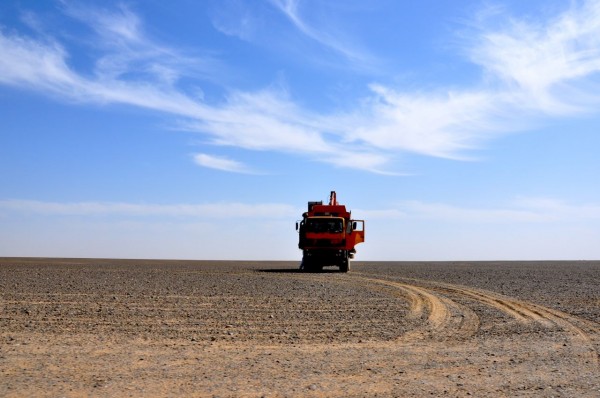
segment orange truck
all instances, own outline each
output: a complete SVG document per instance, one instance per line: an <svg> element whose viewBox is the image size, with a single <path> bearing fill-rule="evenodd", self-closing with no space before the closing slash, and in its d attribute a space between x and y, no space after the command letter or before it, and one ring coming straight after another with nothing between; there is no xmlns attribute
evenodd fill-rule
<svg viewBox="0 0 600 398"><path fill-rule="evenodd" d="M341 272L348 272L350 268L350 261L356 252L355 245L364 242L365 230L364 220L355 220L351 218L351 212L346 210L345 206L338 203L336 197L336 191L331 191L329 203L324 205L322 201L316 202L308 202L308 211L303 213L301 221L296 222L296 229L299 233L299 248L304 252L300 269L306 271L320 271L326 266L338 266Z"/></svg>

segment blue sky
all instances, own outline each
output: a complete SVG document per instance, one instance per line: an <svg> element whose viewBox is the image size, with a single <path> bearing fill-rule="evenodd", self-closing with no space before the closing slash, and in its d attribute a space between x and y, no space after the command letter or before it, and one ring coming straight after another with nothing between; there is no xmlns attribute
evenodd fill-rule
<svg viewBox="0 0 600 398"><path fill-rule="evenodd" d="M0 3L0 256L26 256L282 260L300 259L294 225L309 200L327 200L330 189L352 210L355 218L366 219L366 242L358 247L357 260L489 260L600 259L600 190L596 175L600 167L600 1L462 1L458 2L338 1L175 1L140 1L10 1Z"/></svg>

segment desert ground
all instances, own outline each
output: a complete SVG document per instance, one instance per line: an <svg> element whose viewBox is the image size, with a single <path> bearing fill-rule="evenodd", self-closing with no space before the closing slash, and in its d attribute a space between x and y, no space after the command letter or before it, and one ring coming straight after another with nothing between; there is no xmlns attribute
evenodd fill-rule
<svg viewBox="0 0 600 398"><path fill-rule="evenodd" d="M424 396L475 397L600 397L600 262L353 262L350 273L340 273L333 269L318 273L299 273L298 262L258 262L5 258L0 260L0 397L158 396L249 397L396 397Z"/></svg>

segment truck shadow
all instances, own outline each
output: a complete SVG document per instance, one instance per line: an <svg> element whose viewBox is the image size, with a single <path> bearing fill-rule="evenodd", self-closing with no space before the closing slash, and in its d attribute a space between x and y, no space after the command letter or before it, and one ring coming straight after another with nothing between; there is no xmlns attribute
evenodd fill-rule
<svg viewBox="0 0 600 398"><path fill-rule="evenodd" d="M336 269L329 269L310 271L300 270L302 269L297 268L291 269L293 268L282 268L280 269L260 269L256 270L259 272L274 273L287 273L310 274L333 273L339 273L342 272Z"/></svg>

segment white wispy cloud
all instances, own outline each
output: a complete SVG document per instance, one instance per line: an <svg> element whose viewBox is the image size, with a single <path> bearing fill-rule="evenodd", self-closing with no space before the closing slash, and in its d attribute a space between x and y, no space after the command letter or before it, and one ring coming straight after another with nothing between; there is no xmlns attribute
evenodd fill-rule
<svg viewBox="0 0 600 398"><path fill-rule="evenodd" d="M590 203L576 204L563 201L556 198L521 197L500 207L466 207L445 203L438 203L413 200L401 202L387 209L353 209L353 216L370 220L432 220L436 222L498 224L573 222L600 220L600 204ZM295 218L304 211L285 203L264 203L254 204L235 202L227 202L192 204L161 204L110 202L55 202L12 199L14 200L0 200L0 217L31 214L49 216L81 216L88 217L105 216L134 217L164 217L210 219L231 219L242 218L287 219Z"/></svg>
<svg viewBox="0 0 600 398"><path fill-rule="evenodd" d="M198 165L209 168L225 171L239 173L255 174L255 172L247 166L242 163L225 157L221 157L202 153L194 154L194 160Z"/></svg>
<svg viewBox="0 0 600 398"><path fill-rule="evenodd" d="M408 152L431 156L462 159L495 136L516 131L543 116L565 116L583 111L594 112L600 99L598 87L600 67L600 1L589 0L580 6L576 3L563 13L550 20L529 22L505 16L511 23L496 29L481 19L466 50L471 60L478 65L486 76L479 85L472 87L408 92L388 84L372 84L369 97L356 99L356 107L333 113L311 111L297 104L289 92L271 87L253 92L230 90L223 100L209 103L187 94L177 83L182 76L199 77L196 66L210 64L211 60L183 55L180 51L155 43L145 33L142 20L125 5L111 12L87 8L66 8L68 15L93 27L96 36L91 45L99 48L93 73L79 72L70 65L68 47L55 38L45 36L41 38L0 29L0 83L37 91L70 101L84 103L116 103L136 106L170 114L177 118L177 125L209 136L213 144L257 150L295 153L336 166L393 174L389 168L394 159ZM340 52L350 54L343 43L334 41L301 18L297 1L273 0L273 4L305 35ZM234 159L224 159L205 153L196 162L201 165L236 171L248 169Z"/></svg>
<svg viewBox="0 0 600 398"><path fill-rule="evenodd" d="M356 114L350 115L350 120L342 125L345 131L341 132L348 140L362 142L372 147L389 150L413 152L431 156L454 158L462 158L464 150L476 148L480 141L507 129L511 122L499 120L502 113L502 99L492 93L483 91L477 92L418 93L412 94L402 93L380 85L372 86L374 96L368 106L358 117L363 119L356 123L352 123L352 119L356 119Z"/></svg>
<svg viewBox="0 0 600 398"><path fill-rule="evenodd" d="M457 206L445 203L436 203L420 201L404 201L391 208L375 210L363 209L358 209L354 212L368 219L401 219L432 220L437 222L513 224L526 223L577 222L595 220L600 220L600 204L570 204L555 198L539 198L521 197L501 207L478 208Z"/></svg>
<svg viewBox="0 0 600 398"><path fill-rule="evenodd" d="M112 45L125 46L131 45L135 43L142 44L145 40L141 21L139 17L128 8L122 4L117 6L112 10L108 10L100 8L94 8L73 3L64 3L63 11L70 16L86 23L100 36L104 39L103 43L107 43Z"/></svg>
<svg viewBox="0 0 600 398"><path fill-rule="evenodd" d="M352 5L347 1L339 3L329 2L290 0L269 0L265 2L248 2L236 0L221 0L218 8L212 10L212 21L214 28L226 35L263 46L274 47L281 51L286 51L292 54L296 51L302 52L300 56L305 63L324 63L331 66L339 62L346 68L362 72L375 72L381 61L363 46L359 46L360 38L350 34L353 30L343 26L346 15L340 15ZM321 57L309 57L298 48L320 49ZM278 34L273 35L274 29ZM274 9L278 14L274 14Z"/></svg>
<svg viewBox="0 0 600 398"><path fill-rule="evenodd" d="M329 26L321 24L318 26L313 26L301 15L300 8L302 2L299 0L270 0L271 3L285 15L292 24L304 35L326 47L342 55L352 62L360 64L363 67L370 68L375 62L372 56L363 51L358 50L350 41L341 41L339 38L340 33L330 31Z"/></svg>
<svg viewBox="0 0 600 398"><path fill-rule="evenodd" d="M547 21L527 22L501 15L503 19L509 22L506 27L492 30L486 26L489 21L485 18L479 22L479 31L469 51L471 59L478 64L492 76L502 81L519 95L518 100L522 107L527 107L553 114L567 114L590 105L590 99L595 106L598 100L597 91L598 79L595 87L589 87L590 81L581 82L581 79L595 75L600 71L600 2L593 0L580 2L571 2L571 8Z"/></svg>
<svg viewBox="0 0 600 398"><path fill-rule="evenodd" d="M137 30L112 27L111 32L124 35L122 40L132 39L142 50L122 49L123 44L120 40L114 54L104 55L98 60L97 68L102 71L91 77L79 74L70 67L67 61L69 55L61 44L0 32L0 82L17 87L24 87L78 102L118 103L148 108L186 118L178 124L188 129L205 133L212 137L215 144L241 147L254 150L272 150L319 155L319 159L341 166L371 169L382 163L383 157L373 154L357 162L342 162L349 150L340 145L324 140L320 115L313 115L294 104L282 90L268 89L253 93L232 92L223 103L211 106L187 95L171 84L163 84L167 79L157 79L153 77L124 79L125 72L135 68L139 62L146 63L146 70L163 71L172 69L177 61L162 65L156 55L168 52L152 46ZM180 74L186 73L187 69L180 64ZM137 26L137 21L120 24ZM132 18L128 12L125 17Z"/></svg>
<svg viewBox="0 0 600 398"><path fill-rule="evenodd" d="M536 208L516 208L512 207L498 208L474 208L462 207L440 203L429 203L417 201L410 201L405 203L401 207L405 212L415 218L449 222L447 221L466 223L478 222L479 223L504 223L537 222L548 221L555 218L552 214L547 212L541 212Z"/></svg>
<svg viewBox="0 0 600 398"><path fill-rule="evenodd" d="M189 217L207 219L220 218L237 219L235 218L286 219L297 217L300 211L289 205L277 203L265 203L257 204L235 203L175 204L148 204L105 202L51 202L28 200L0 200L0 215L8 216L12 215L33 214L51 216L110 216L153 217L159 216L166 217Z"/></svg>
<svg viewBox="0 0 600 398"><path fill-rule="evenodd" d="M249 41L253 39L260 23L255 15L250 11L248 4L238 1L224 0L219 2L219 7L213 10L212 21L213 27L223 34L236 37L243 40Z"/></svg>
<svg viewBox="0 0 600 398"><path fill-rule="evenodd" d="M198 77L211 80L216 71L223 71L227 67L208 54L197 57L187 56L177 49L158 43L150 38L145 31L143 20L129 8L123 4L118 5L113 9L97 8L74 3L66 3L63 8L65 14L80 22L96 35L89 45L96 50L97 56L94 67L94 72L100 81L120 80L139 81L145 84L160 85L171 87L176 84L181 77Z"/></svg>

